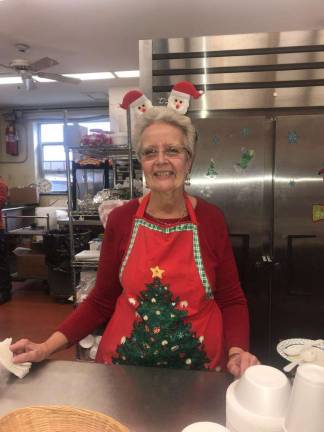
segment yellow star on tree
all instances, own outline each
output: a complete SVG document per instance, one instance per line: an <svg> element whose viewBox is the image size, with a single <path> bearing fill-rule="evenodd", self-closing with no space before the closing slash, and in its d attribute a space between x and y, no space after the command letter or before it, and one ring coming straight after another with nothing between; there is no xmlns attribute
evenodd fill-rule
<svg viewBox="0 0 324 432"><path fill-rule="evenodd" d="M150 269L152 272L152 278L157 277L161 279L162 279L163 273L166 271L161 269L160 270L159 266L155 266L157 267L151 268Z"/></svg>

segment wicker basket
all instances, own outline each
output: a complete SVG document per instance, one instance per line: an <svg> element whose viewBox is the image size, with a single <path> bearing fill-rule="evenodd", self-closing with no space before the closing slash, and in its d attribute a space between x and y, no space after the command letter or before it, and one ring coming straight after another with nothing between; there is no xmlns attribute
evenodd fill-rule
<svg viewBox="0 0 324 432"><path fill-rule="evenodd" d="M0 418L0 432L130 432L127 428L112 418L101 413L94 411L64 406L34 406L18 409Z"/></svg>

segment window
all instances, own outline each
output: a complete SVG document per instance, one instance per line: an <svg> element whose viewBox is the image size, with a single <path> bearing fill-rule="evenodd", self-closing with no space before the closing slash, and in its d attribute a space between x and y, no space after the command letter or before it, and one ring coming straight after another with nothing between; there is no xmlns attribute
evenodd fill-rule
<svg viewBox="0 0 324 432"><path fill-rule="evenodd" d="M39 139L40 161L40 177L49 180L52 186L51 192L58 193L67 192L66 156L65 158L63 123L47 123L39 123L39 131L38 135ZM88 122L78 122L77 124L86 128L87 128L88 133L94 132L99 130L110 131L110 123L107 121L90 121Z"/></svg>

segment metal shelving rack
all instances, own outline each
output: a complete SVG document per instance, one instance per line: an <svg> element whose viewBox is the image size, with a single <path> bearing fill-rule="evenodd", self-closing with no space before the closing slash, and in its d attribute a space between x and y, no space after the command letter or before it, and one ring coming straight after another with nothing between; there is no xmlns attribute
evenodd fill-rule
<svg viewBox="0 0 324 432"><path fill-rule="evenodd" d="M99 219L98 212L92 211L74 211L72 201L72 185L70 165L70 152L74 152L76 151L81 154L91 157L98 158L123 157L128 156L128 162L133 156L133 152L129 152L128 146L112 146L114 145L93 148L89 147L89 148L70 146L68 144L65 146L66 152L67 180L68 188L68 219L70 243L72 278L74 296L75 298L76 278L76 271L73 269L79 269L84 266L88 267L96 268L97 263L91 262L87 262L75 261L74 230L74 226L100 226L101 224ZM133 179L131 174L130 177L130 197L133 197ZM129 162L130 170L132 166L132 162ZM86 219L90 217L95 219Z"/></svg>
<svg viewBox="0 0 324 432"><path fill-rule="evenodd" d="M70 254L70 261L73 291L74 305L77 306L77 283L78 275L83 270L96 270L98 266L98 262L92 261L83 261L75 259L75 255L74 232L75 226L84 226L88 228L92 226L99 226L101 225L97 211L73 211L72 182L70 164L71 161L70 154L72 154L72 160L76 151L78 154L98 159L119 158L127 158L129 166L129 194L130 198L134 198L133 177L133 158L136 154L132 151L131 138L131 133L130 114L128 109L127 116L128 142L127 146L115 145L108 145L97 147L73 146L66 142L66 135L67 119L65 120L64 129L64 143L66 159L68 198L68 222L69 232ZM82 355L81 348L77 347L77 358L81 359ZM90 217L93 219L88 219Z"/></svg>

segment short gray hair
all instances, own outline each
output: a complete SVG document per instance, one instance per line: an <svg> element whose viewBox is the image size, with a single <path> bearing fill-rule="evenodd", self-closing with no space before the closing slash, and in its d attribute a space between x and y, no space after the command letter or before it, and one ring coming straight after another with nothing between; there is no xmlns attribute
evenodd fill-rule
<svg viewBox="0 0 324 432"><path fill-rule="evenodd" d="M193 159L195 154L195 147L197 139L197 135L196 130L189 117L178 113L172 109L163 106L159 107L153 107L149 109L143 114L140 117L135 124L133 136L133 144L139 160L141 159L140 155L141 145L141 137L145 129L149 126L155 123L164 123L172 125L180 129L184 135L184 147L188 152L191 160Z"/></svg>

